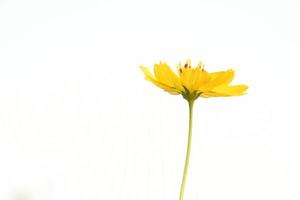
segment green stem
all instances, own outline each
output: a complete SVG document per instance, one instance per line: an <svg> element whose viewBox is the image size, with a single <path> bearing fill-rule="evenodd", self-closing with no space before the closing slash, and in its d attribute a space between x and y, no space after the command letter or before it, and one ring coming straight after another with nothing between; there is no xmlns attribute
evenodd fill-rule
<svg viewBox="0 0 300 200"><path fill-rule="evenodd" d="M193 106L194 102L193 100L189 100L188 102L189 106L189 126L188 137L188 141L186 153L186 156L184 170L182 180L180 194L179 200L183 200L184 192L186 183L188 168L190 157L191 146L192 138L192 126L193 110Z"/></svg>

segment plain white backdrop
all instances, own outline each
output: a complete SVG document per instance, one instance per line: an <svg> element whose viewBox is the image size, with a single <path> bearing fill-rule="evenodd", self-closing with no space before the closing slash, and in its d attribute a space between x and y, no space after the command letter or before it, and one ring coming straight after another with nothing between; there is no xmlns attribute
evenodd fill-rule
<svg viewBox="0 0 300 200"><path fill-rule="evenodd" d="M174 67L181 60L190 58L195 65L200 60L205 61L208 72L232 68L236 70L235 82L250 85L247 96L229 98L199 99L195 105L193 140L190 165L185 196L185 200L300 200L300 161L299 86L300 48L299 1L260 0L252 1L162 1L133 1L53 0L49 1L31 0L0 0L0 200L13 199L14 193L23 193L34 200L178 200L186 146L188 122L188 105L180 96L171 96L143 80L144 76L139 69L140 63L152 68L154 63L164 60Z"/></svg>

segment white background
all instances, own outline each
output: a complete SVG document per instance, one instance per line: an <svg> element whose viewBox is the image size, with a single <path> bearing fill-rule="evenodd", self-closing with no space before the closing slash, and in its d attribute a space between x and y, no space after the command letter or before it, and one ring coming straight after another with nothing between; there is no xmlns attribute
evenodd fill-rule
<svg viewBox="0 0 300 200"><path fill-rule="evenodd" d="M247 96L230 98L198 99L195 106L194 134L185 200L300 200L300 174L299 76L300 58L300 48L299 1L180 1L129 1L27 0L0 0L0 200L13 199L14 194L20 192L35 200L170 200L178 199L186 146L188 119L188 104L179 96L172 96L144 81L139 65L144 64L151 68L154 63L164 60L174 67L180 61L190 57L194 65L200 60L205 61L208 72L232 68L236 70L235 82L250 85Z"/></svg>

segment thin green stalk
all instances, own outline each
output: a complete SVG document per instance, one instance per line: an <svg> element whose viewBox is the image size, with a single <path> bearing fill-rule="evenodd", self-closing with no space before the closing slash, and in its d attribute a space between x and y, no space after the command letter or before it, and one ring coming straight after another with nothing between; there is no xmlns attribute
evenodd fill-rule
<svg viewBox="0 0 300 200"><path fill-rule="evenodd" d="M188 168L190 157L191 146L192 138L192 128L193 110L193 106L194 102L193 100L189 100L188 102L189 106L189 123L188 140L187 148L186 152L186 156L184 170L182 180L180 194L179 200L183 200L184 192L186 183Z"/></svg>

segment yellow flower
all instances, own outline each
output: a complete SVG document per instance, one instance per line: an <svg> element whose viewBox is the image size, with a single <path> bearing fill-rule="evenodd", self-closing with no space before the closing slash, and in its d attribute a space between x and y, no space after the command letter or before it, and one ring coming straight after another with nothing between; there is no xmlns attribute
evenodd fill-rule
<svg viewBox="0 0 300 200"><path fill-rule="evenodd" d="M167 63L163 62L154 65L154 75L145 67L141 65L141 69L145 75L145 79L151 82L158 87L170 93L175 95L180 94L188 101L189 109L189 120L188 141L183 175L181 184L179 200L183 200L186 182L187 178L188 168L190 158L192 135L192 128L193 108L194 100L200 97L215 97L234 96L243 95L248 88L246 85L230 85L234 77L234 71L230 69L226 71L222 71L214 72L210 73L204 70L204 64L200 61L196 67L191 67L191 63L188 59L184 65L179 64L177 67L178 69L178 73L173 72L170 68Z"/></svg>
<svg viewBox="0 0 300 200"><path fill-rule="evenodd" d="M204 70L204 64L200 61L196 67L191 67L191 63L188 59L184 65L179 64L177 67L178 69L178 73L173 72L168 64L164 62L159 63L154 65L154 76L145 66L141 66L141 70L145 73L145 79L151 82L158 87L170 93L175 95L180 94L189 101L193 101L199 97L217 97L234 96L243 95L248 88L246 85L230 85L234 77L234 70L230 69L226 71L222 71L214 72L210 73Z"/></svg>

